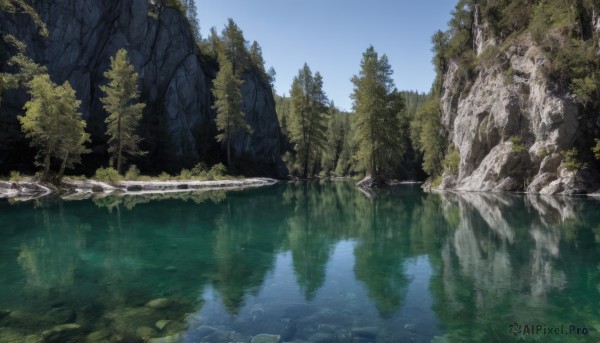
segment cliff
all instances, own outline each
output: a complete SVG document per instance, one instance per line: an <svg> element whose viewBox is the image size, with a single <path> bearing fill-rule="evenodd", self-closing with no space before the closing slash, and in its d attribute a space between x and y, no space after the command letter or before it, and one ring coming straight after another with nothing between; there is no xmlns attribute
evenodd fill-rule
<svg viewBox="0 0 600 343"><path fill-rule="evenodd" d="M542 46L531 36L536 33L529 27L503 40L491 30L485 16L478 11L480 1L472 1L473 24L471 28L472 48L476 67L465 78L464 66L452 59L447 65L442 76L440 96L441 121L448 138L448 145L454 145L461 155L457 176L446 173L440 188L468 191L521 191L546 194L582 194L597 191L600 186L596 162L590 150L600 132L600 124L593 104L584 104L577 96L568 83L551 77L548 71L556 67L562 49L572 49L571 43L561 44L561 40L569 41L569 31L549 31L545 34L556 40L551 48L559 52L549 53L548 46ZM573 148L578 149L577 162L580 166L574 168L566 153ZM598 34L597 18L590 18L589 26L594 28L589 40ZM545 4L540 4L537 11L542 11Z"/></svg>
<svg viewBox="0 0 600 343"><path fill-rule="evenodd" d="M83 168L89 172L107 161L104 119L106 115L99 100L103 95L98 87L108 82L102 74L108 69L110 58L121 48L126 48L130 59L140 76L141 99L147 106L139 133L144 139L142 147L150 153L142 159L135 161L143 170L177 172L183 167L190 167L199 161L213 163L222 160L223 148L213 139L216 134L211 86L217 71L214 63L206 62L200 54L192 32L184 15L177 8L163 7L157 11L150 8L148 0L58 0L31 2L50 31L47 38L41 37L28 16L0 13L0 31L13 34L27 44L27 53L35 62L47 66L52 79L58 83L69 81L82 101L81 111L88 124L88 131L92 134L93 152L84 159ZM253 130L252 134L239 134L233 144L235 155L242 162L245 173L285 177L287 171L280 157L280 132L270 85L262 81L254 69L243 76L245 81L242 91L244 98L243 110ZM33 159L26 142L19 134L16 118L27 98L23 90L5 93L1 113L3 126L12 133L0 150L0 165L15 167L26 165ZM2 52L12 52L9 46L0 46ZM0 71L5 71L9 67L0 63ZM9 54L3 53L0 57L4 62Z"/></svg>

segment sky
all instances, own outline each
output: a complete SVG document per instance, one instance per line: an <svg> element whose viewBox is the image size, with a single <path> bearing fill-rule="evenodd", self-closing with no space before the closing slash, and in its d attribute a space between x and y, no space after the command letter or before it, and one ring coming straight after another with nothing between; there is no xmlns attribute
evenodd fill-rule
<svg viewBox="0 0 600 343"><path fill-rule="evenodd" d="M435 76L432 64L431 37L437 30L445 30L456 1L452 0L219 0L196 0L201 35L207 37L211 27L215 26L220 34L228 18L232 18L243 31L245 38L250 42L256 40L262 48L267 70L272 65L277 73L275 85L276 92L281 95L288 94L294 77L306 62L313 72L319 71L323 76L325 92L338 108L352 110L351 94L353 89L350 79L359 72L362 54L371 44L380 55L386 54L394 71L395 84L399 90L415 90L428 93Z"/></svg>

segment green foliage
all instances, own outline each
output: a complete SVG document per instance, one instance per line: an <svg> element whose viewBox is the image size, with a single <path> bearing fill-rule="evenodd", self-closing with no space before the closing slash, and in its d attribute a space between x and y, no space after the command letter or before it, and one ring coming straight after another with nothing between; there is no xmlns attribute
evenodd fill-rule
<svg viewBox="0 0 600 343"><path fill-rule="evenodd" d="M161 181L168 181L172 179L172 176L168 173L163 171L162 173L158 175L158 179Z"/></svg>
<svg viewBox="0 0 600 343"><path fill-rule="evenodd" d="M226 143L227 155L227 163L231 167L231 141L235 135L242 132L249 133L252 131L249 125L246 123L244 114L241 110L242 104L242 98L241 91L242 81L237 77L229 60L225 59L220 59L220 70L214 82L213 93L215 97L215 102L213 108L217 111L216 124L219 133L216 137L217 141Z"/></svg>
<svg viewBox="0 0 600 343"><path fill-rule="evenodd" d="M443 181L443 179L442 175L438 175L432 180L431 187L434 189L436 189L440 187Z"/></svg>
<svg viewBox="0 0 600 343"><path fill-rule="evenodd" d="M117 170L111 167L103 168L101 167L96 170L94 177L95 180L105 182L117 182L121 180L121 176L119 174Z"/></svg>
<svg viewBox="0 0 600 343"><path fill-rule="evenodd" d="M354 90L351 96L354 102L354 109L356 113L356 140L358 147L356 157L363 171L372 176L376 182L380 182L388 176L397 163L401 162L405 148L401 134L401 125L399 116L404 108L404 100L402 96L397 90L393 89L392 70L386 54L380 58L371 45L363 54L359 75L353 77Z"/></svg>
<svg viewBox="0 0 600 343"><path fill-rule="evenodd" d="M319 159L327 139L326 135L327 127L327 108L328 100L323 90L323 79L319 72L313 75L308 65L305 64L293 81L291 91L291 111L289 120L287 124L290 135L290 140L294 144L295 158L298 162L299 172L302 177L306 178L313 175L314 165Z"/></svg>
<svg viewBox="0 0 600 343"><path fill-rule="evenodd" d="M205 175L208 171L208 169L205 163L201 162L197 164L191 169L191 172L192 176L197 177L204 177Z"/></svg>
<svg viewBox="0 0 600 343"><path fill-rule="evenodd" d="M189 180L193 179L193 176L191 170L185 168L181 170L179 175L178 178L178 179L183 180Z"/></svg>
<svg viewBox="0 0 600 343"><path fill-rule="evenodd" d="M445 149L445 139L442 126L440 120L441 113L438 100L434 98L426 103L417 114L417 118L420 123L419 127L414 129L419 133L413 135L419 137L419 149L423 154L423 170L429 175L434 177L442 174L443 170L444 153Z"/></svg>
<svg viewBox="0 0 600 343"><path fill-rule="evenodd" d="M460 157L459 151L453 146L455 145L451 145L447 155L446 156L443 162L444 170L446 172L455 175L457 175L459 171Z"/></svg>
<svg viewBox="0 0 600 343"><path fill-rule="evenodd" d="M39 34L45 37L49 34L48 33L46 26L40 18L37 12L24 0L0 0L0 11L11 13L24 13L28 14L39 29Z"/></svg>
<svg viewBox="0 0 600 343"><path fill-rule="evenodd" d="M572 148L572 149L561 151L561 155L563 156L563 164L565 168L569 171L577 171L582 169L586 169L587 165L580 161L578 157L578 152L576 148Z"/></svg>
<svg viewBox="0 0 600 343"><path fill-rule="evenodd" d="M43 168L42 180L48 180L51 164L53 158L60 160L61 164L57 179L61 178L66 168L70 168L75 164L80 163L80 155L89 151L84 145L90 141L89 134L85 132L86 122L82 119L78 109L81 103L76 97L75 92L67 81L59 86L53 83L47 74L42 74L34 77L29 84L31 99L23 106L26 111L25 116L18 116L23 133L31 140L31 145L38 149L37 161Z"/></svg>
<svg viewBox="0 0 600 343"><path fill-rule="evenodd" d="M527 151L527 150L526 146L522 143L521 138L514 136L510 138L511 144L511 151L516 152L523 152Z"/></svg>
<svg viewBox="0 0 600 343"><path fill-rule="evenodd" d="M227 170L226 166L221 163L220 163L213 165L210 170L206 173L206 179L211 180L219 180L224 178L227 174Z"/></svg>
<svg viewBox="0 0 600 343"><path fill-rule="evenodd" d="M135 132L140 122L145 104L139 102L138 79L138 75L135 71L133 65L128 62L126 49L120 49L113 58L111 56L111 68L103 75L110 80L107 85L99 88L107 95L100 99L108 115L105 121L107 125L107 129L106 133L109 137L108 144L109 146L108 151L111 155L111 163L116 166L117 171L121 172L121 167L125 159L124 155L133 156L140 156L146 154L138 148L141 139Z"/></svg>
<svg viewBox="0 0 600 343"><path fill-rule="evenodd" d="M594 157L599 160L600 160L600 139L595 139L595 143L596 143L594 147L592 149L593 154L594 152Z"/></svg>
<svg viewBox="0 0 600 343"><path fill-rule="evenodd" d="M19 173L21 172L15 171L11 171L9 175L9 181L14 182L18 182L22 180L23 178L23 176Z"/></svg>
<svg viewBox="0 0 600 343"><path fill-rule="evenodd" d="M124 178L127 180L136 180L139 178L140 174L140 172L136 165L131 165L125 174Z"/></svg>
<svg viewBox="0 0 600 343"><path fill-rule="evenodd" d="M541 150L537 155L539 158L543 160L543 159L549 155L549 154L548 150L544 148L544 149Z"/></svg>

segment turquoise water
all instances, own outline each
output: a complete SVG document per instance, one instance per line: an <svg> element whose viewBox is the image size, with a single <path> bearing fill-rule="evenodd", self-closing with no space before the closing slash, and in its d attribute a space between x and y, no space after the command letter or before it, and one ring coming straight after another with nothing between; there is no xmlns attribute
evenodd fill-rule
<svg viewBox="0 0 600 343"><path fill-rule="evenodd" d="M15 203L0 201L0 342L248 342L258 334L279 335L281 341L298 342L509 342L513 341L574 342L600 341L600 201L594 199L482 193L452 194L426 194L416 185L401 186L369 198L347 182L284 183L268 188L142 196L116 196L74 201L52 199ZM258 336L255 341L271 342L270 336Z"/></svg>

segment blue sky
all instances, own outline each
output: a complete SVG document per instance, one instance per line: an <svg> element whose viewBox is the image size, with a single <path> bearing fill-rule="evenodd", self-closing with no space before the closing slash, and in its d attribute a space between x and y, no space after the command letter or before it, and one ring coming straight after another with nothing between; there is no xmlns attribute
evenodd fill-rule
<svg viewBox="0 0 600 343"><path fill-rule="evenodd" d="M358 73L362 53L372 44L380 54L387 54L394 71L394 79L399 90L416 90L425 92L429 90L434 78L430 38L437 29L445 30L456 1L452 0L421 0L415 1L397 0L196 0L202 37L208 36L210 27L215 26L220 33L228 18L232 18L244 32L245 39L251 42L255 39L261 45L267 68L272 65L278 74L275 87L278 94L288 94L293 78L306 61L313 72L320 71L324 79L324 87L329 99L342 109L351 110L352 104L350 97L352 90L351 77Z"/></svg>

